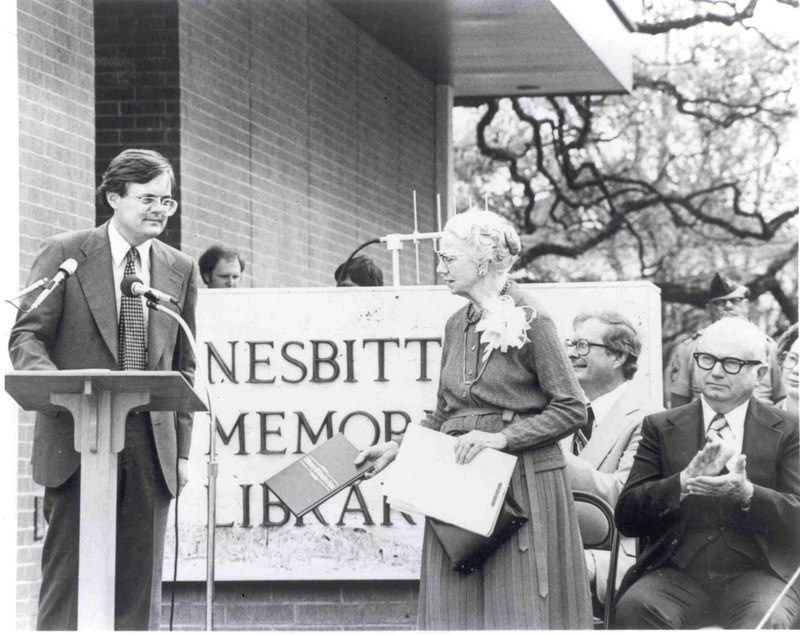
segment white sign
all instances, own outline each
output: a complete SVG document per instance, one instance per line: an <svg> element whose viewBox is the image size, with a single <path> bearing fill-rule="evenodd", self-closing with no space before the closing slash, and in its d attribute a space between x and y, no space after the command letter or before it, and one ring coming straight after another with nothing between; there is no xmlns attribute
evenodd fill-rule
<svg viewBox="0 0 800 635"><path fill-rule="evenodd" d="M435 404L444 325L448 317L466 302L443 287L387 287L379 288L347 288L201 290L197 313L198 341L218 419L216 446L219 471L217 486L215 579L222 580L355 579L413 579L418 577L423 520L389 508L381 494L379 477L340 493L300 520L291 515L264 485L266 479L337 432L343 432L359 449L393 437L411 422L418 423ZM660 301L657 288L648 283L595 284L529 285L555 318L561 337L569 337L572 318L583 309L614 308L632 319L642 331L646 343L635 379L643 393L661 400ZM206 579L207 464L210 428L208 414L196 415L190 461L192 478L179 500L179 580ZM165 579L172 579L173 523L170 518L165 554Z"/></svg>

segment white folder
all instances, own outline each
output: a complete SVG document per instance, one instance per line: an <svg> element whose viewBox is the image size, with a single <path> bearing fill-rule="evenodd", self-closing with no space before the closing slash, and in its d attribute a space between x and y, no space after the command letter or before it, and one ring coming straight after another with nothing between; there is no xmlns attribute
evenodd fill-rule
<svg viewBox="0 0 800 635"><path fill-rule="evenodd" d="M485 536L491 535L506 494L517 459L512 455L493 449L483 449L468 464L458 465L455 460L456 437L416 425L409 425L395 461L384 473L383 492L391 506L401 511L426 515Z"/></svg>

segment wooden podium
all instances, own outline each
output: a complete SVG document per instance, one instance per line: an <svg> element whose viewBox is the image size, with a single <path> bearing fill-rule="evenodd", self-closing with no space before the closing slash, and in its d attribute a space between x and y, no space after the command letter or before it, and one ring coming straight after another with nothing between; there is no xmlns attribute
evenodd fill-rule
<svg viewBox="0 0 800 635"><path fill-rule="evenodd" d="M78 630L114 630L114 594L116 529L117 455L124 447L126 415L133 409L152 411L207 411L206 404L178 371L116 371L91 369L55 371L20 371L8 373L5 378L5 389L24 410L53 410L55 406L73 413L75 448L81 455L80 548L79 563Z"/></svg>

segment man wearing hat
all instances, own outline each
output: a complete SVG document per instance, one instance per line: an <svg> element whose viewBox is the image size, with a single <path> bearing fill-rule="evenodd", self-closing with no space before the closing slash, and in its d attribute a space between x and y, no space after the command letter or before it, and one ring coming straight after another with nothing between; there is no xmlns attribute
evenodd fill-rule
<svg viewBox="0 0 800 635"><path fill-rule="evenodd" d="M669 406L673 408L686 404L698 397L701 391L697 377L693 356L703 328L677 346L672 356L668 372L668 386ZM718 272L712 279L705 308L713 323L723 317L739 317L748 318L749 303L747 287ZM771 404L782 398L782 385L780 379L780 367L777 363L775 352L776 344L772 338L765 334L766 358L769 362L769 372L764 374L756 387L754 396Z"/></svg>

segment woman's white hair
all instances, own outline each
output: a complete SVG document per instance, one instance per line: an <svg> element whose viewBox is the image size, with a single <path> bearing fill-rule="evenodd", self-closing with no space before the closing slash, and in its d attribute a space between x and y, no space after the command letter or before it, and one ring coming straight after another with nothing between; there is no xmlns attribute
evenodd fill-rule
<svg viewBox="0 0 800 635"><path fill-rule="evenodd" d="M516 261L521 250L521 242L518 234L515 229L507 219L493 212L481 210L470 210L453 216L446 224L444 232L449 233L462 242L465 251L479 266L484 265L490 266L499 273L508 272Z"/></svg>

